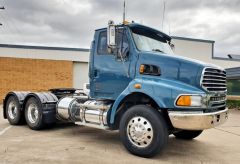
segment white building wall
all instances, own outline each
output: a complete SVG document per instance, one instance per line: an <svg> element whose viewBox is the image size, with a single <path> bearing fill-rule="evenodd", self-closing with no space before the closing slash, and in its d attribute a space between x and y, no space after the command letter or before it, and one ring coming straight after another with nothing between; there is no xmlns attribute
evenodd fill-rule
<svg viewBox="0 0 240 164"><path fill-rule="evenodd" d="M213 57L214 51L214 43L197 41L188 40L174 39L173 38L172 42L175 46L175 54L186 57L191 58L202 61L208 63L214 64L224 68L240 67L240 61L233 61L229 59L225 59L217 58Z"/></svg>
<svg viewBox="0 0 240 164"><path fill-rule="evenodd" d="M73 65L73 87L77 89L83 89L83 84L85 83L89 83L88 72L88 63L80 62L74 62Z"/></svg>

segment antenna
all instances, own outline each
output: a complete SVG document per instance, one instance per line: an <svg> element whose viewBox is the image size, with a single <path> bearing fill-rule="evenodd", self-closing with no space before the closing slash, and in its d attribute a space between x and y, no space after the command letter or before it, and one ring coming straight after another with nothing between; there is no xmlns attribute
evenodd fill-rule
<svg viewBox="0 0 240 164"><path fill-rule="evenodd" d="M171 31L170 22L169 25L169 37L171 35Z"/></svg>
<svg viewBox="0 0 240 164"><path fill-rule="evenodd" d="M3 5L1 8L0 6L0 10L5 10L5 7ZM1 26L4 24L0 23L0 27Z"/></svg>
<svg viewBox="0 0 240 164"><path fill-rule="evenodd" d="M164 24L165 12L165 0L164 0L163 4L164 2L163 6L164 4L163 8L163 12L162 25L162 32L163 30Z"/></svg>
<svg viewBox="0 0 240 164"><path fill-rule="evenodd" d="M123 24L125 21L125 16L126 12L125 9L126 11L125 1L126 0L124 0L123 9Z"/></svg>

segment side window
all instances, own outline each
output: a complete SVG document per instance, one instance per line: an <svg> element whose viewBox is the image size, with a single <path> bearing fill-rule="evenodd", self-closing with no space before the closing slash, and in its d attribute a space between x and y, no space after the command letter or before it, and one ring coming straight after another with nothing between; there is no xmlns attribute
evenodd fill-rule
<svg viewBox="0 0 240 164"><path fill-rule="evenodd" d="M125 52L129 49L129 46L125 30L124 30L121 29L117 31L117 49L120 53L120 51L124 53ZM105 31L101 32L100 31L98 43L97 50L98 55L112 55L108 53L107 48L107 32ZM124 36L123 34L124 32Z"/></svg>
<svg viewBox="0 0 240 164"><path fill-rule="evenodd" d="M109 54L107 50L107 32L105 31L103 32L101 32L99 36L98 44L97 53L100 55L105 55Z"/></svg>
<svg viewBox="0 0 240 164"><path fill-rule="evenodd" d="M128 42L125 30L123 31L124 30L119 30L117 33L117 42L118 48L123 48L127 46L128 46ZM124 36L123 34L124 32Z"/></svg>
<svg viewBox="0 0 240 164"><path fill-rule="evenodd" d="M118 31L117 34L117 42L118 56L117 54L118 58L120 58L122 57L118 55L122 54L123 59L124 58L128 56L129 46L128 40L127 38L126 31L122 29Z"/></svg>

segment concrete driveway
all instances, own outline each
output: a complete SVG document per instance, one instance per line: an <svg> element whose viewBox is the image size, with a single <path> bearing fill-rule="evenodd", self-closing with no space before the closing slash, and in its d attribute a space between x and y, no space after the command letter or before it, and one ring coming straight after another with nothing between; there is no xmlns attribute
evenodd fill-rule
<svg viewBox="0 0 240 164"><path fill-rule="evenodd" d="M83 163L87 164L94 163L94 164L101 163L107 164L128 163L140 164L141 163L209 163L240 163L240 111L232 110L231 112L229 121L222 126L213 129L207 130L200 136L194 140L190 141L179 140L171 135L169 141L167 148L161 153L155 157L150 159L141 158L128 153L123 146L120 141L118 132L105 131L81 126L81 127L70 124L57 124L54 128L40 131L34 131L29 129L26 125L20 126L10 126L7 121L2 118L2 107L0 107L0 163Z"/></svg>

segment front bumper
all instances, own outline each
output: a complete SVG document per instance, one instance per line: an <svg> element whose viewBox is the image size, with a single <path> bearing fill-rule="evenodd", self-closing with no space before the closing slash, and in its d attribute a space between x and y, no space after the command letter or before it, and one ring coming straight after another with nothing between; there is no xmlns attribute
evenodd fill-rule
<svg viewBox="0 0 240 164"><path fill-rule="evenodd" d="M202 130L212 128L219 125L224 123L228 118L228 110L226 107L226 109L221 111L209 113L197 112L185 112L173 111L169 111L169 117L174 128L188 130Z"/></svg>

